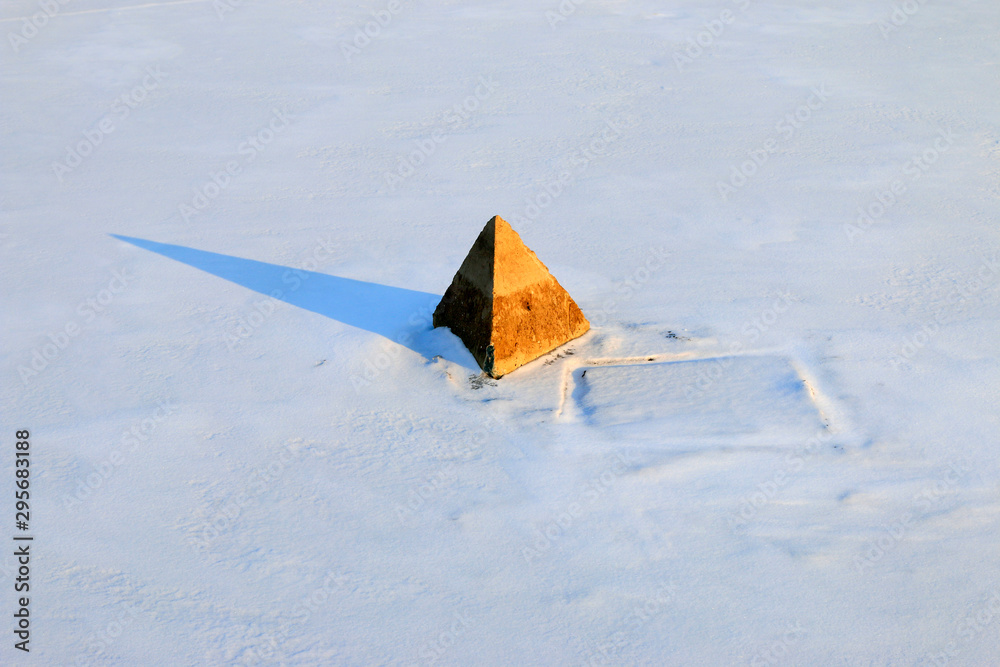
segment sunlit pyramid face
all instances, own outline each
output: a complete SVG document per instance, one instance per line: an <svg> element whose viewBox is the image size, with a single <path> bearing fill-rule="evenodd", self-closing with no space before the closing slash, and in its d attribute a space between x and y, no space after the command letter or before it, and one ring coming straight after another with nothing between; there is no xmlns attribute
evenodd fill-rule
<svg viewBox="0 0 1000 667"><path fill-rule="evenodd" d="M482 230L435 311L433 321L435 327L449 327L465 344L485 372L493 377L498 378L588 331L590 326L577 304L507 222L495 215Z"/></svg>

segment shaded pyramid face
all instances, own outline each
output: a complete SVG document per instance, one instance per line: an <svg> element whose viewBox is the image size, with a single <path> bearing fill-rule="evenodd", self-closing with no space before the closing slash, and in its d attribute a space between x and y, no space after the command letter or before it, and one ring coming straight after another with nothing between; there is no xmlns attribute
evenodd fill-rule
<svg viewBox="0 0 1000 667"><path fill-rule="evenodd" d="M588 331L590 325L575 302L532 251L525 246L516 232L500 216L494 216L483 229L436 309L433 318L434 327L448 326L465 344L485 372L494 378L498 378Z"/></svg>

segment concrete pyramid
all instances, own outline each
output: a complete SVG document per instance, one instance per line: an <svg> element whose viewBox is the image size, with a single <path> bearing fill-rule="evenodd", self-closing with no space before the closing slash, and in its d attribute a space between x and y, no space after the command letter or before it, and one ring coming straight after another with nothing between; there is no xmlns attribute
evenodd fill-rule
<svg viewBox="0 0 1000 667"><path fill-rule="evenodd" d="M487 375L498 378L588 331L590 326L579 307L508 223L497 215L485 225L433 314L433 327L449 327L464 343Z"/></svg>

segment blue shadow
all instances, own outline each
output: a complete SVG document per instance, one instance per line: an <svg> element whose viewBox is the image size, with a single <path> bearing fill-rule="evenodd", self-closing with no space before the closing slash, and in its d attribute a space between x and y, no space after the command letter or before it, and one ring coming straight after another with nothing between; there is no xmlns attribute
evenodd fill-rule
<svg viewBox="0 0 1000 667"><path fill-rule="evenodd" d="M429 335L433 311L441 297L434 294L351 279L141 239L111 234L115 238L175 260L268 296L341 322L382 336L407 347L429 359L437 354L468 367L476 363L468 351L455 349L454 341L443 340L440 335Z"/></svg>

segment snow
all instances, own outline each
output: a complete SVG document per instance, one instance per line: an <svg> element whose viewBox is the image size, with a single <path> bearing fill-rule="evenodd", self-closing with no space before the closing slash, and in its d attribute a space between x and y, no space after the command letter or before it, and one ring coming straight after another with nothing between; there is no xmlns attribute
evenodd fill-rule
<svg viewBox="0 0 1000 667"><path fill-rule="evenodd" d="M1000 170L999 5L985 2L650 1L261 3L12 0L3 4L2 135L3 434L32 431L32 654L1 645L2 664L907 665L985 665L1000 662L1000 467L997 456ZM506 218L579 304L594 326L587 335L497 381L486 379L451 332L430 329L430 314L483 225L495 214ZM13 613L14 556L0 558L4 613ZM5 445L1 495L13 498L13 445Z"/></svg>
<svg viewBox="0 0 1000 667"><path fill-rule="evenodd" d="M638 425L633 434L626 429L615 429L616 439L633 440L648 434L656 444L678 438L694 438L702 445L716 437L729 444L745 433L760 442L775 445L807 438L819 429L828 430L808 397L809 388L785 360L779 357L720 357L709 359L657 363L653 357L631 364L597 366L574 373L570 399L589 425L606 428L621 425Z"/></svg>

